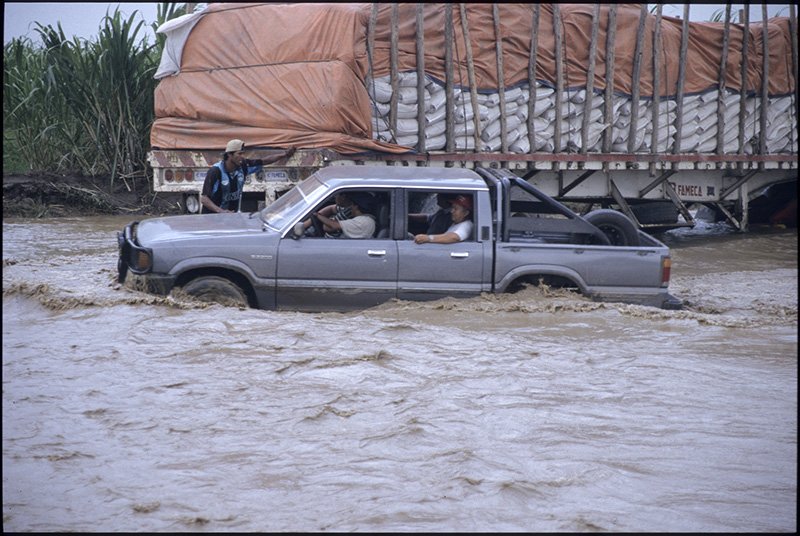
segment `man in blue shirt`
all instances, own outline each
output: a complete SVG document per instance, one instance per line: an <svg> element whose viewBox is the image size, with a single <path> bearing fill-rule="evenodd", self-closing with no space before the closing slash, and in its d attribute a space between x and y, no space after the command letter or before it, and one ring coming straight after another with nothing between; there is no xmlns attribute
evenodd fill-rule
<svg viewBox="0 0 800 536"><path fill-rule="evenodd" d="M239 210L245 178L248 174L260 171L263 166L289 157L296 151L292 147L283 153L263 159L250 160L244 157L244 144L242 140L235 139L228 142L222 160L210 168L206 176L200 200L202 205L207 212L218 213L235 212Z"/></svg>

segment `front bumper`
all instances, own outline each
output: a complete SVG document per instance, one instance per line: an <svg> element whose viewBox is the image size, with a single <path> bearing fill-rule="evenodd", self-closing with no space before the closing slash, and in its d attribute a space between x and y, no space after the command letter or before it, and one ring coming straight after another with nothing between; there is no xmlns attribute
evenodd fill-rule
<svg viewBox="0 0 800 536"><path fill-rule="evenodd" d="M136 243L136 229L139 222L135 221L127 225L123 231L117 234L119 252L118 261L118 282L124 285L129 271L136 277L132 284L135 289L162 295L166 295L170 293L177 280L176 276L152 273L152 250L141 246Z"/></svg>

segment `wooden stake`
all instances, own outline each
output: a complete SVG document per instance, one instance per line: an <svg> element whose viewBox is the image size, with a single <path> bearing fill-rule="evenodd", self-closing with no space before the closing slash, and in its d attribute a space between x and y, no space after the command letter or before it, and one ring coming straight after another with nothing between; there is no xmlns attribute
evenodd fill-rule
<svg viewBox="0 0 800 536"><path fill-rule="evenodd" d="M454 109L455 105L454 98L454 79L453 56L453 21L452 4L446 2L445 7L445 61L446 79L445 83L446 99L445 103L446 109L446 129L445 133L446 137L446 152L451 153L455 151L454 126Z"/></svg>
<svg viewBox="0 0 800 536"><path fill-rule="evenodd" d="M505 115L506 104L505 97L505 87L503 67L503 60L502 39L498 3L492 3L492 9L495 37L497 73L498 83L500 114L500 118L501 153L508 153L508 144L507 121Z"/></svg>
<svg viewBox="0 0 800 536"><path fill-rule="evenodd" d="M581 146L580 153L586 154L588 150L588 132L594 93L594 83L596 56L600 17L600 4L595 2L593 10L591 35L587 76L586 95L586 99L584 103L584 111L582 119L581 136Z"/></svg>
<svg viewBox="0 0 800 536"><path fill-rule="evenodd" d="M470 92L471 102L474 113L473 121L475 126L474 138L475 142L474 152L480 152L480 122L477 98L477 91L474 72L474 68L471 43L470 41L468 21L467 18L465 4L459 3L462 27L466 50L468 79Z"/></svg>
<svg viewBox="0 0 800 536"><path fill-rule="evenodd" d="M641 4L641 8L635 48L632 78L633 84L631 99L631 118L628 143L628 153L633 153L639 148L635 145L638 126L638 119L640 88L641 66L642 62L645 24L648 15L647 8L647 4Z"/></svg>
<svg viewBox="0 0 800 536"><path fill-rule="evenodd" d="M676 127L675 142L673 146L673 153L677 154L681 152L681 143L683 120L683 96L685 80L686 61L688 45L689 4L684 4L681 39L681 44L679 58L679 72L676 93L677 98L676 119ZM677 168L677 161L672 167Z"/></svg>
<svg viewBox="0 0 800 536"><path fill-rule="evenodd" d="M417 149L419 153L426 153L425 130L425 80L424 39L424 3L417 3L416 8L416 62L417 84L417 110L418 132L418 140Z"/></svg>
<svg viewBox="0 0 800 536"><path fill-rule="evenodd" d="M529 94L527 123L530 152L534 153L535 141L534 118L537 91L536 72L536 66L538 50L538 32L540 16L540 3L534 5L533 15L528 71ZM528 164L533 166L533 163Z"/></svg>
<svg viewBox="0 0 800 536"><path fill-rule="evenodd" d="M727 65L729 50L729 43L731 8L731 3L726 3L725 18L723 38L723 46L719 72L719 92L717 112L718 116L717 145L716 153L720 155L724 154L725 108L724 104L726 93L726 79Z"/></svg>
<svg viewBox="0 0 800 536"><path fill-rule="evenodd" d="M604 123L614 123L613 110L614 75L615 53L616 18L617 4L612 4L609 9L606 45L606 82L604 110ZM613 137L613 125L605 130L603 140L603 153L611 153ZM608 163L604 163L604 171L608 171Z"/></svg>

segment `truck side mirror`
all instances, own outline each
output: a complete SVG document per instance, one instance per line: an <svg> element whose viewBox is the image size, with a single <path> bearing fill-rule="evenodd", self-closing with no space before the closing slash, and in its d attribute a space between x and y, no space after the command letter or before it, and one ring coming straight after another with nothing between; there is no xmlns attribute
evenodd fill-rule
<svg viewBox="0 0 800 536"><path fill-rule="evenodd" d="M294 227L292 232L291 237L296 240L302 236L304 235L304 231L305 231L303 222L301 221L296 223Z"/></svg>

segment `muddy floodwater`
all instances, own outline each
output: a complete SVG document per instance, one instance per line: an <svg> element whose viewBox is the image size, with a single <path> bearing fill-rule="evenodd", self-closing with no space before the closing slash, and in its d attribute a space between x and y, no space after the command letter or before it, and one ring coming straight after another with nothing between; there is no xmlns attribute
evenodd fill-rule
<svg viewBox="0 0 800 536"><path fill-rule="evenodd" d="M673 249L672 293L688 304L682 312L594 302L570 293L529 289L518 294L421 303L395 302L357 313L309 314L225 308L143 294L116 284L116 233L131 217L3 220L2 432L3 526L5 531L144 531L153 532L286 531L605 531L794 532L797 528L797 230L768 229L740 235L721 223L658 235Z"/></svg>

